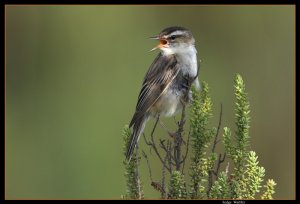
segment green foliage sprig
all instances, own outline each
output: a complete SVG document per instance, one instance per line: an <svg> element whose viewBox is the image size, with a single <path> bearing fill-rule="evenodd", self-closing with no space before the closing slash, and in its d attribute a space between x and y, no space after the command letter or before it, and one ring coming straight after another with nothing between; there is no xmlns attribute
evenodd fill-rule
<svg viewBox="0 0 300 204"><path fill-rule="evenodd" d="M124 160L123 163L125 167L125 175L127 187L127 191L125 196L123 196L123 198L128 199L141 199L144 197L143 192L141 181L138 172L139 158L138 158L136 153L134 153L130 162L128 162ZM122 134L124 143L123 149L123 153L126 158L126 154L129 144L131 135L131 131L127 125L123 128L123 130Z"/></svg>
<svg viewBox="0 0 300 204"><path fill-rule="evenodd" d="M235 133L234 141L233 142L231 128L224 127L223 141L225 148L225 152L227 153L228 157L232 159L234 168L232 173L228 182L229 191L227 191L227 187L221 186L218 184L224 180L224 172L221 172L220 175L213 186L210 198L225 198L229 195L229 198L246 199L255 199L260 190L265 174L265 168L258 166L258 158L255 152L248 150L250 137L249 133L250 123L250 106L245 88L244 82L241 76L237 74L234 81L235 95L236 99L235 108L236 125L237 129ZM267 193L268 188L266 186L265 198L272 194Z"/></svg>
<svg viewBox="0 0 300 204"><path fill-rule="evenodd" d="M215 127L214 129L208 128L209 120L212 116L212 104L211 99L209 95L209 88L207 82L202 82L202 90L200 93L192 89L193 102L192 103L190 125L191 123L192 152L191 163L190 171L191 169L191 188L190 197L194 199L197 198L204 198L206 195L206 190L207 180L209 172L213 167L216 157L215 153L209 156L211 157L206 158L206 150L209 145L216 131Z"/></svg>
<svg viewBox="0 0 300 204"><path fill-rule="evenodd" d="M277 185L273 179L268 179L267 183L264 186L265 190L266 191L262 194L261 199L273 199L273 197L272 197L275 192L274 187L275 189L276 184Z"/></svg>
<svg viewBox="0 0 300 204"><path fill-rule="evenodd" d="M187 197L186 185L185 182L184 177L181 173L180 171L173 171L171 175L169 187L169 197L173 199L186 199Z"/></svg>

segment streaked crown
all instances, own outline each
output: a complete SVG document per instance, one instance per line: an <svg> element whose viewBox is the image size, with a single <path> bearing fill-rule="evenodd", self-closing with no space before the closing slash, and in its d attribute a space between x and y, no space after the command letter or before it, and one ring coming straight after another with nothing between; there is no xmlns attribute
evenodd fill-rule
<svg viewBox="0 0 300 204"><path fill-rule="evenodd" d="M175 26L171 26L173 27L164 28L166 29L162 30L158 37L160 38L158 39L163 39L167 41L167 42L171 44L176 43L181 43L194 44L195 42L194 38L190 30L187 29L183 27Z"/></svg>

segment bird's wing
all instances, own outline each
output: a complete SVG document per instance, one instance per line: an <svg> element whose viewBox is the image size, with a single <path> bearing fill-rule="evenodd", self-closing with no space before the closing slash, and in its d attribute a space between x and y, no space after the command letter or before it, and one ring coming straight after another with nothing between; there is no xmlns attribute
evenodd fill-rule
<svg viewBox="0 0 300 204"><path fill-rule="evenodd" d="M160 97L169 86L174 79L177 75L179 71L179 67L177 66L177 62L175 56L166 56L159 54L151 65L148 71L145 76L142 88L139 95L135 113L130 124L130 128L137 120L140 120L150 108Z"/></svg>

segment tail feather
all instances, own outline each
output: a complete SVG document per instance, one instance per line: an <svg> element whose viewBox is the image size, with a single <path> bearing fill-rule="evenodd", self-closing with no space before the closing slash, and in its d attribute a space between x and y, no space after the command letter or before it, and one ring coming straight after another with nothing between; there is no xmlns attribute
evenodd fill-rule
<svg viewBox="0 0 300 204"><path fill-rule="evenodd" d="M146 123L148 119L148 117L146 116L142 118L141 119L141 120L135 122L133 126L133 132L131 137L130 144L127 151L126 155L126 159L129 163L130 161L132 156L135 148L142 133L143 133Z"/></svg>

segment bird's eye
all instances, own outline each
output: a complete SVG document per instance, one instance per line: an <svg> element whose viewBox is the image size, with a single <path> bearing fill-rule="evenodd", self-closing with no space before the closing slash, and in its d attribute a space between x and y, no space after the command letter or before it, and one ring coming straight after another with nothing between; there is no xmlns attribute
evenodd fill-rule
<svg viewBox="0 0 300 204"><path fill-rule="evenodd" d="M171 40L175 40L176 37L175 36L171 36L170 38Z"/></svg>

